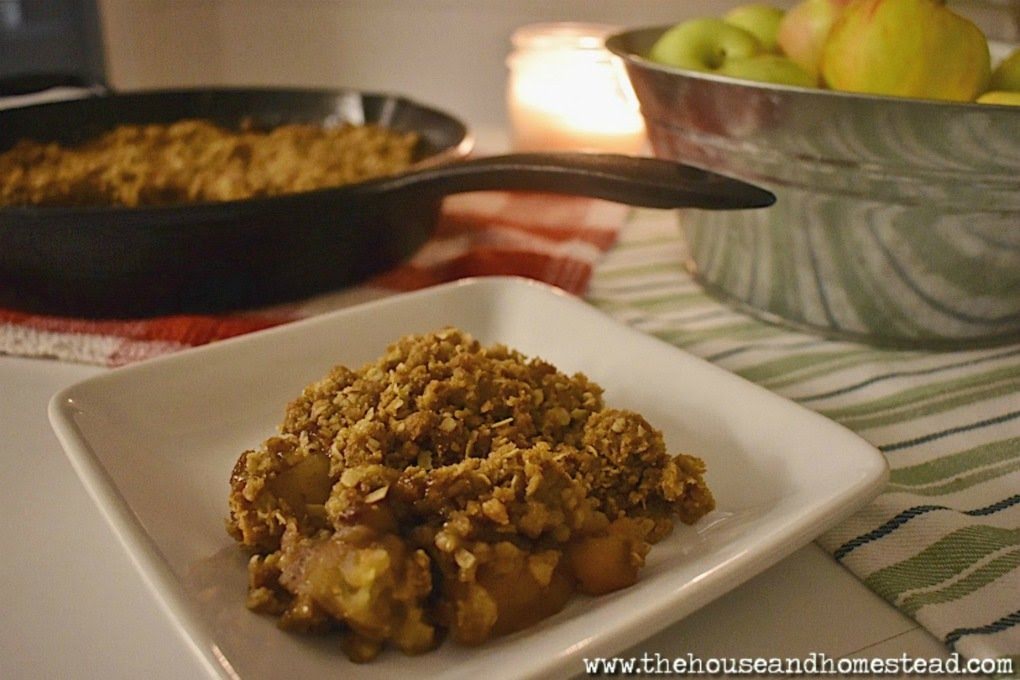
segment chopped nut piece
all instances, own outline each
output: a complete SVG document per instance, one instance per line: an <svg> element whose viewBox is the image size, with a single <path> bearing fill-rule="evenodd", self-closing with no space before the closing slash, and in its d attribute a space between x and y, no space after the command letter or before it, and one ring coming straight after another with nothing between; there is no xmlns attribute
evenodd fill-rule
<svg viewBox="0 0 1020 680"><path fill-rule="evenodd" d="M509 517L505 505L497 498L490 498L482 503L482 512L486 517L500 525L505 525L509 523Z"/></svg>
<svg viewBox="0 0 1020 680"><path fill-rule="evenodd" d="M364 502L370 504L379 502L385 498L389 490L389 486L387 485L379 488L371 492L364 497Z"/></svg>

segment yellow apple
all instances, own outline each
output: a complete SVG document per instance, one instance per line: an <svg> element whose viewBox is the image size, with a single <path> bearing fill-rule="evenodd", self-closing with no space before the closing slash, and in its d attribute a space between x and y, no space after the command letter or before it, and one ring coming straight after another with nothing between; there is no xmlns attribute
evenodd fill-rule
<svg viewBox="0 0 1020 680"><path fill-rule="evenodd" d="M762 52L761 44L755 36L747 31L717 18L699 18L683 22L667 30L653 45L648 56L650 60L667 65L696 71L714 71L730 59L748 57Z"/></svg>
<svg viewBox="0 0 1020 680"><path fill-rule="evenodd" d="M1020 106L1020 91L993 91L995 90L984 93L976 100L978 103L1003 105Z"/></svg>
<svg viewBox="0 0 1020 680"><path fill-rule="evenodd" d="M759 41L765 51L775 53L779 51L777 40L777 35L780 23L784 15L784 11L767 3L750 3L733 8L724 14L723 21L739 27L753 34Z"/></svg>
<svg viewBox="0 0 1020 680"><path fill-rule="evenodd" d="M987 88L991 70L987 40L979 28L967 19L956 14L936 0L853 0L834 24L823 49L821 72L825 84L832 89L873 94L960 101L972 101Z"/></svg>
<svg viewBox="0 0 1020 680"><path fill-rule="evenodd" d="M777 35L777 42L782 53L817 79L823 47L832 26L850 0L803 0L786 13L779 25Z"/></svg>
<svg viewBox="0 0 1020 680"><path fill-rule="evenodd" d="M1020 91L1020 48L1010 54L1006 59L1002 61L992 73L989 85L989 90L1006 91Z"/></svg>

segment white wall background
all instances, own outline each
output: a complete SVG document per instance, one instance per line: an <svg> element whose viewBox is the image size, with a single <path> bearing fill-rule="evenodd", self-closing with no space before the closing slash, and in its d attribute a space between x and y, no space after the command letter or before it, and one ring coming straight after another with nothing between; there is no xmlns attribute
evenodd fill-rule
<svg viewBox="0 0 1020 680"><path fill-rule="evenodd" d="M516 27L533 22L559 20L594 21L628 27L672 23L691 16L719 14L741 2L737 0L100 0L111 85L122 89L196 85L343 86L400 93L447 110L466 120L473 127L504 126L505 60L510 48L509 37ZM1017 0L969 0L998 6ZM1011 30L1010 21L992 21L985 24ZM779 6L791 6L795 0L772 0Z"/></svg>
<svg viewBox="0 0 1020 680"><path fill-rule="evenodd" d="M183 85L217 85L346 86L369 90L397 92L451 111L473 126L501 126L504 122L505 59L510 50L509 37L516 27L537 21L576 20L609 23L627 27L670 23L699 14L717 14L739 2L718 0L133 0L101 0L110 84L121 89Z"/></svg>

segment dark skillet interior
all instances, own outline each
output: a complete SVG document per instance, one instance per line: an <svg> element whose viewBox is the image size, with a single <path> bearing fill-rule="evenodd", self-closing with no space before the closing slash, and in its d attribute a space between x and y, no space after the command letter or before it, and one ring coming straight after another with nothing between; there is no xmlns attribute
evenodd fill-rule
<svg viewBox="0 0 1020 680"><path fill-rule="evenodd" d="M391 201L353 196L342 188L263 199L154 208L0 208L0 305L44 313L104 317L133 317L172 313L212 312L266 305L348 285L390 267L412 254L432 233L441 200L434 196ZM399 131L416 131L421 137L415 160L421 163L456 159L466 151L468 134L464 124L447 114L399 97L347 90L219 89L142 92L110 95L0 111L0 151L24 138L77 145L121 124L168 123L187 118L203 118L231 128L246 120L265 128L287 123L377 123Z"/></svg>

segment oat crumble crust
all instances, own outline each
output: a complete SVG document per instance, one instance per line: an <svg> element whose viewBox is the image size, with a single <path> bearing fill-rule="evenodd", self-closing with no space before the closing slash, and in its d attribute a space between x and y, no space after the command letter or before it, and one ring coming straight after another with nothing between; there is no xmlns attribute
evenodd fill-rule
<svg viewBox="0 0 1020 680"><path fill-rule="evenodd" d="M604 407L601 388L579 373L569 377L541 359L526 357L502 345L483 347L467 333L450 328L431 334L401 338L378 360L355 371L339 365L289 405L278 435L239 456L231 477L229 533L250 550L248 607L277 616L285 629L309 632L340 630L346 653L356 661L369 661L388 643L410 654L434 649L445 635L468 645L520 629L560 610L574 591L596 595L632 585L651 545L672 531L674 517L691 524L715 507L700 458L667 454L661 434L636 413Z"/></svg>
<svg viewBox="0 0 1020 680"><path fill-rule="evenodd" d="M377 125L343 125L332 127L308 124L285 124L266 131L242 125L241 130L229 130L206 120L188 119L169 124L121 125L91 141L74 147L23 140L0 155L0 206L151 206L247 199L334 187L400 172L410 167L419 135L394 131Z"/></svg>

